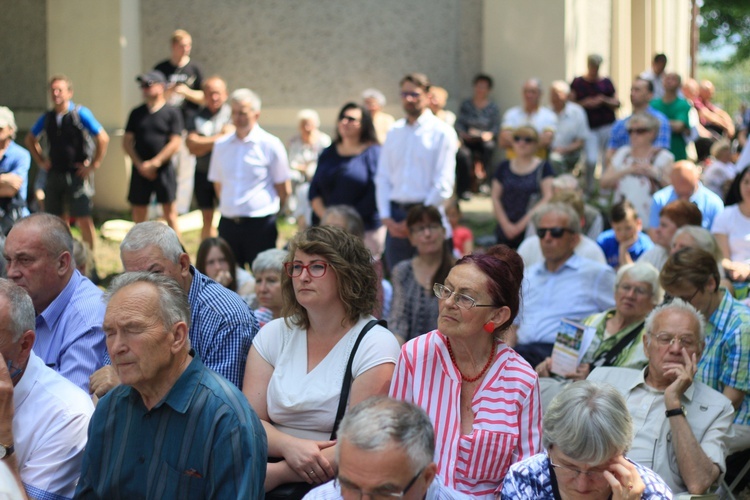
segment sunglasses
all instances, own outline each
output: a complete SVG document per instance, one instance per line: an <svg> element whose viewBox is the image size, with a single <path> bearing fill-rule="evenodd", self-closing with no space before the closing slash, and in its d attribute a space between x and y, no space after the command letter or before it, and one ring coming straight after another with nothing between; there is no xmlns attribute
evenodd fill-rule
<svg viewBox="0 0 750 500"><path fill-rule="evenodd" d="M140 87L141 88L143 89L152 87L152 86L156 85L156 82L152 81L143 81L145 82L141 82Z"/></svg>
<svg viewBox="0 0 750 500"><path fill-rule="evenodd" d="M535 143L536 139L532 137L528 136L514 136L513 139L516 142L524 142L528 144Z"/></svg>
<svg viewBox="0 0 750 500"><path fill-rule="evenodd" d="M568 228L560 227L553 227L551 228L538 228L536 232L538 237L543 240L546 235L548 231L551 236L552 238L557 239L561 238L566 232L574 232Z"/></svg>
<svg viewBox="0 0 750 500"><path fill-rule="evenodd" d="M627 130L629 134L643 134L651 132L651 128L631 128Z"/></svg>

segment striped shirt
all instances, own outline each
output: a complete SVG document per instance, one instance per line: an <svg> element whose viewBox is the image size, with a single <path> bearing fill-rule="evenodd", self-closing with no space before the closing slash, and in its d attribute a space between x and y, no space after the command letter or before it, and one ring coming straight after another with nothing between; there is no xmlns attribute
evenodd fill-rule
<svg viewBox="0 0 750 500"><path fill-rule="evenodd" d="M403 346L390 389L390 396L422 407L428 414L435 428L436 447L435 460L438 464L438 473L449 487L476 497L492 498L500 489L504 477L511 464L529 457L541 449L541 413L540 394L536 372L514 351L499 341L494 362L474 394L472 405L474 415L473 430L470 435L461 435L460 406L462 382L460 373L451 361L444 336L436 330L412 340Z"/></svg>
<svg viewBox="0 0 750 500"><path fill-rule="evenodd" d="M205 367L196 355L162 401L150 410L145 407L139 393L130 386L119 385L99 401L89 427L89 439L84 455L80 481L76 491L76 499L106 498L112 500L140 498L205 499L263 499L267 456L267 439L261 423L242 393L225 379Z"/></svg>
<svg viewBox="0 0 750 500"><path fill-rule="evenodd" d="M33 349L46 365L60 374L88 393L90 375L103 366L103 360L106 352L105 337L102 328L105 306L102 300L102 291L75 269L68 283L62 291L36 319L36 338Z"/></svg>
<svg viewBox="0 0 750 500"><path fill-rule="evenodd" d="M706 325L705 348L698 364L696 379L721 392L728 386L745 393L743 401L735 415L734 424L750 425L750 309L732 298L728 291L724 290L724 295L719 305L708 320Z"/></svg>

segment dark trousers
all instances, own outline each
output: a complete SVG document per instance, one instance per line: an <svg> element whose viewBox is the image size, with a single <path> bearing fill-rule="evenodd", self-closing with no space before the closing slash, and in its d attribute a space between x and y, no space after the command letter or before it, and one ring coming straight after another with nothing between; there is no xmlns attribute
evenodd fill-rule
<svg viewBox="0 0 750 500"><path fill-rule="evenodd" d="M251 218L247 217L233 218L221 217L218 228L219 236L226 240L234 253L238 266L243 267L247 264L251 265L258 253L271 248L275 248L278 235L275 214L265 217Z"/></svg>
<svg viewBox="0 0 750 500"><path fill-rule="evenodd" d="M551 356L554 344L552 343L542 343L534 342L536 343L517 344L513 349L527 361L534 368L548 357Z"/></svg>

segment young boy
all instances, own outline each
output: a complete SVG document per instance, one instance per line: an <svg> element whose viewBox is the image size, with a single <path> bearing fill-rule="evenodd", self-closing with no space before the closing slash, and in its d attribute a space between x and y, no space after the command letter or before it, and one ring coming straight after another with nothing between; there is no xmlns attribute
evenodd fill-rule
<svg viewBox="0 0 750 500"><path fill-rule="evenodd" d="M628 200L623 200L613 206L611 210L611 218L612 228L601 233L596 241L602 249L609 265L616 269L623 265L634 262L642 254L651 249L654 245L652 241L642 230L642 223L633 205Z"/></svg>

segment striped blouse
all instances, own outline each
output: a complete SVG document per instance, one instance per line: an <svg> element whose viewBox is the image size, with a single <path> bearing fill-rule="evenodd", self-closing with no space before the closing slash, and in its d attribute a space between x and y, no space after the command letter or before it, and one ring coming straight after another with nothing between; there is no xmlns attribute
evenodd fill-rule
<svg viewBox="0 0 750 500"><path fill-rule="evenodd" d="M391 397L417 404L427 412L435 428L436 450L435 460L438 464L438 473L450 488L480 498L492 498L501 489L503 480L511 464L533 455L541 450L541 406L537 376L533 368L510 348L499 341L494 363L475 392L472 404L474 413L473 432L469 435L461 435L460 409L461 375L451 361L444 336L436 330L404 344L389 392Z"/></svg>

